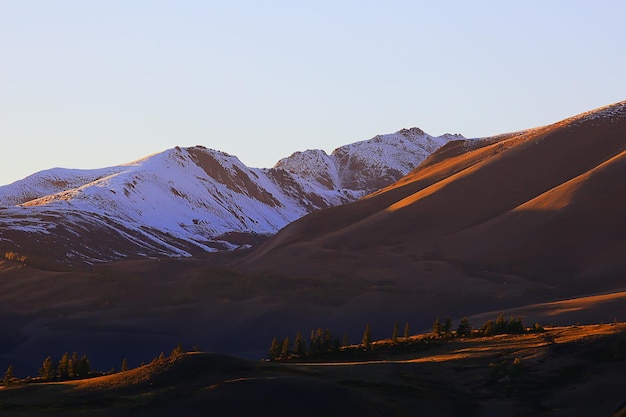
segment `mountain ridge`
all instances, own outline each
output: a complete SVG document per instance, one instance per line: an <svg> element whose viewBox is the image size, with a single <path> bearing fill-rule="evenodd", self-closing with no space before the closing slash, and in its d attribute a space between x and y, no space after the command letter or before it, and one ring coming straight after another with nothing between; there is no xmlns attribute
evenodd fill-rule
<svg viewBox="0 0 626 417"><path fill-rule="evenodd" d="M607 106L542 127L473 143L464 150L462 142L450 142L404 178L353 203L309 215L289 225L247 257L240 265L243 270L299 276L324 276L374 279L384 272L385 278L404 282L407 274L428 275L428 270L446 264L468 280L467 271L492 277L497 275L502 282L523 281L528 290L537 283L549 286L559 282L573 289L585 285L601 289L612 284L626 267L618 258L626 231L620 216L626 209L626 198L622 178L626 177L626 101ZM551 199L552 210L530 210L528 206L539 202L540 196ZM565 189L573 193L565 205ZM595 275L595 282L588 279Z"/></svg>
<svg viewBox="0 0 626 417"><path fill-rule="evenodd" d="M340 147L329 155L320 150L297 152L281 160L272 168L248 168L234 155L200 146L185 148L177 147L117 166L91 170L76 170L56 168L36 173L24 179L0 188L0 223L3 227L0 244L7 251L29 252L33 244L38 247L35 252L71 263L90 263L136 256L181 256L246 247L260 236L271 235L289 223L313 211L353 201L402 177L440 146L461 135L430 136L419 129L413 128ZM106 236L111 248L106 249L96 235Z"/></svg>

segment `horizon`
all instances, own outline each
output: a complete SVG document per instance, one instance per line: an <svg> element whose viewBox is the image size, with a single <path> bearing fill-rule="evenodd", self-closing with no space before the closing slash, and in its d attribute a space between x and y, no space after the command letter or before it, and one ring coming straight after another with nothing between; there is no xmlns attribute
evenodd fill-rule
<svg viewBox="0 0 626 417"><path fill-rule="evenodd" d="M400 1L383 7L373 3L325 2L307 6L278 2L267 5L245 2L235 4L148 2L83 3L69 0L51 3L37 0L0 3L0 50L5 58L0 85L0 132L6 149L0 158L0 187L49 168L94 169L123 164L178 146L202 145L234 155L249 167L267 168L296 151L319 148L328 153L340 146L415 126L434 136L456 132L468 138L489 136L546 125L589 110L624 100L619 89L626 66L626 58L619 53L626 31L620 21L626 5L616 2L534 2L517 5L466 4L426 5Z"/></svg>

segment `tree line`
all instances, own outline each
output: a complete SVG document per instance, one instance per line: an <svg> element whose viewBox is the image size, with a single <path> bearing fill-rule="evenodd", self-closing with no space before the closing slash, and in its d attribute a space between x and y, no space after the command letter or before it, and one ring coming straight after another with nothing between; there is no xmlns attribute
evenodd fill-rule
<svg viewBox="0 0 626 417"><path fill-rule="evenodd" d="M349 345L346 335L342 339L334 338L329 329L319 329L312 331L308 342L302 337L301 333L297 333L293 345L288 336L281 340L274 337L269 349L269 358L273 360L295 359L307 357L313 357L342 352L348 350L372 351L375 347L371 327L367 323L360 345ZM449 338L486 337L502 334L518 334L544 332L543 327L536 323L531 327L526 327L523 322L521 316L506 318L501 314L494 320L489 320L477 329L474 328L467 317L461 318L455 330L449 315L443 322L438 318L434 321L431 332L423 335L419 342L428 342L428 340L444 340ZM409 322L405 322L403 336L399 336L399 323L395 321L391 334L390 341L392 346L406 345L418 343L418 341L412 341ZM390 342L387 342L384 346L388 346ZM377 342L376 346L382 344Z"/></svg>
<svg viewBox="0 0 626 417"><path fill-rule="evenodd" d="M39 371L39 377L44 381L49 381L54 379L65 380L75 378L84 378L88 376L90 372L90 362L87 355L83 355L79 358L78 353L74 352L71 357L67 351L56 364L50 355L43 360L42 366Z"/></svg>
<svg viewBox="0 0 626 417"><path fill-rule="evenodd" d="M63 381L78 379L82 379L116 373L115 366L109 372L102 372L93 370L89 359L86 354L80 355L76 352L71 355L66 351L58 361L53 360L52 356L48 356L42 361L42 365L39 369L37 378L28 377L24 379L17 378L14 373L14 368L11 364L6 371L2 383L5 388L11 387L23 382L40 382ZM164 361L168 358L176 358L183 355L187 352L180 343L173 350L168 357L162 352L149 363L154 364ZM121 361L120 371L122 372L130 370L126 357ZM199 351L199 348L194 347L193 350ZM143 361L140 366L144 365Z"/></svg>
<svg viewBox="0 0 626 417"><path fill-rule="evenodd" d="M522 334L532 332L539 332L543 331L543 327L536 322L532 327L528 328L524 325L521 316L506 318L502 313L494 320L488 320L482 326L475 330L465 316L459 323L456 332L452 330L452 322L449 315L443 323L437 318L433 324L432 332L434 336L443 337L471 337L473 336L478 337L493 336L501 334Z"/></svg>

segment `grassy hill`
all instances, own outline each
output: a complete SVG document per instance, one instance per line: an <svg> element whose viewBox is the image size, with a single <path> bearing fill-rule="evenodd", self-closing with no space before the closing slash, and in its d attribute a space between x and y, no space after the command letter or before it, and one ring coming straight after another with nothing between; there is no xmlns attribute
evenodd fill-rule
<svg viewBox="0 0 626 417"><path fill-rule="evenodd" d="M350 361L258 362L209 353L191 353L158 361L124 372L83 380L48 383L31 383L0 390L0 411L3 416L59 415L80 416L106 415L129 416L204 415L237 416L243 415L280 416L358 415L363 416L489 416L493 415L608 416L625 400L622 385L626 362L626 323L560 327L547 327L543 333L450 339L414 353L395 348L390 340L375 341L376 359L365 353L361 359L352 355ZM425 336L410 336L413 341Z"/></svg>

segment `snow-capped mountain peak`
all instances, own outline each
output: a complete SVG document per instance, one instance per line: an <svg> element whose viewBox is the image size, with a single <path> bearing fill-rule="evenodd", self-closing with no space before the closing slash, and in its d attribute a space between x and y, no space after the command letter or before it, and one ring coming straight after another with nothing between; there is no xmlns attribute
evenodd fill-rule
<svg viewBox="0 0 626 417"><path fill-rule="evenodd" d="M433 137L414 127L338 148L329 155L320 149L297 152L268 169L248 168L236 156L199 146L184 148L176 147L123 165L93 170L72 170L56 168L34 174L22 180L0 188L0 246L9 250L29 245L37 247L35 252L54 252L55 258L72 263L104 261L127 256L150 255L184 256L198 252L232 249L254 240L254 236L273 234L289 223L313 211L353 201L403 177L440 146L459 137L450 135Z"/></svg>

